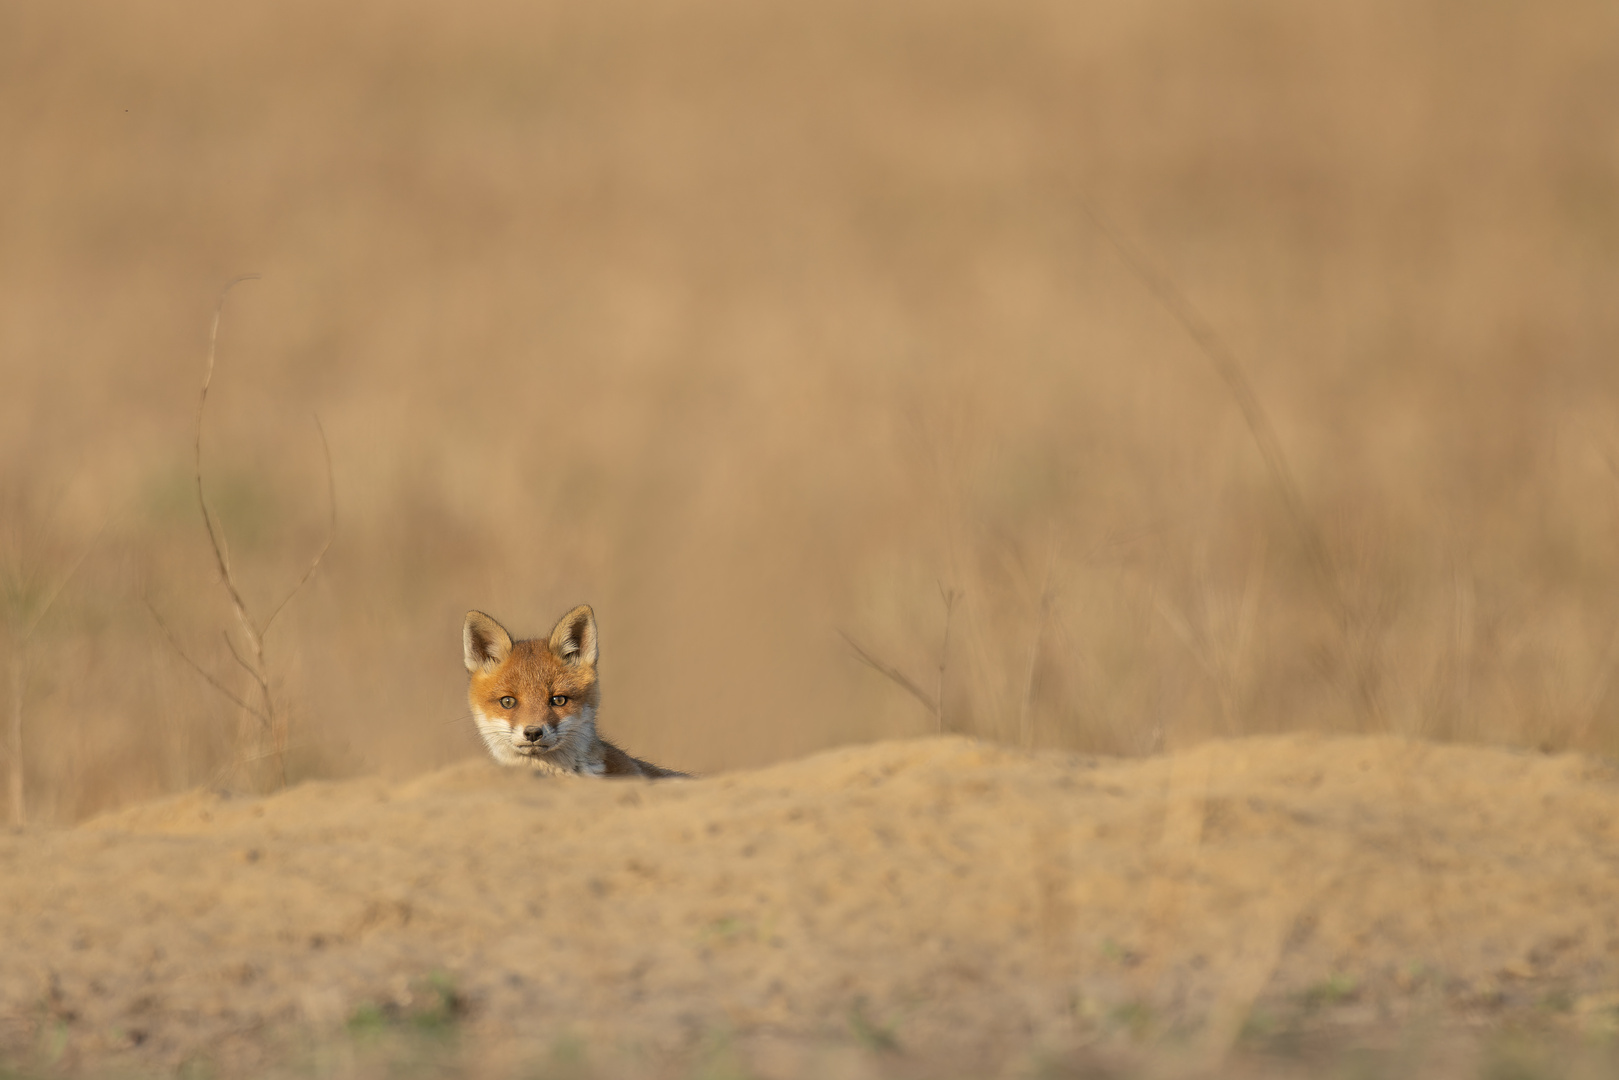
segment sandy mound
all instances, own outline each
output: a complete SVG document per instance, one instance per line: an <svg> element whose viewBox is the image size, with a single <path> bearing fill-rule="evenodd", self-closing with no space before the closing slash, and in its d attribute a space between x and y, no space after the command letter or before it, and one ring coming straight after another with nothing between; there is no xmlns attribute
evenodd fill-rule
<svg viewBox="0 0 1619 1080"><path fill-rule="evenodd" d="M269 799L228 799L199 793L118 813L75 830L0 835L0 1064L68 1069L167 1068L199 1060L224 1073L301 1060L371 1030L453 1030L457 1051L496 1071L580 1056L606 1071L666 1070L719 1048L764 1076L872 1072L990 1075L1111 1045L1171 1046L1194 1062L1263 1046L1279 1030L1388 1031L1405 1018L1437 1016L1447 1031L1508 1016L1593 1031L1614 1023L1619 981L1619 772L1593 760L1363 738L1288 737L1215 743L1172 758L1127 761L1016 753L955 738L856 747L750 773L666 783L543 780L474 760L398 787L371 780L307 784Z"/></svg>

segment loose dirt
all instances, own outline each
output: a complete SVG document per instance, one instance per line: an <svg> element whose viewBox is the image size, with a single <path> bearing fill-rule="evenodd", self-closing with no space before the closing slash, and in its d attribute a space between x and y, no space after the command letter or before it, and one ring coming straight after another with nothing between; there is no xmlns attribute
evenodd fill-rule
<svg viewBox="0 0 1619 1080"><path fill-rule="evenodd" d="M1513 1031L1590 1047L1619 1031L1619 771L1600 761L1372 738L1283 737L1211 743L1176 756L1130 761L1018 752L952 737L854 747L760 770L692 781L556 781L472 760L399 786L376 780L308 783L267 799L194 794L132 808L73 829L0 834L0 1071L331 1075L431 1063L488 1075L1012 1076L1092 1071L1311 1073L1326 1054L1378 1054L1388 1073L1442 1060L1470 1069Z"/></svg>

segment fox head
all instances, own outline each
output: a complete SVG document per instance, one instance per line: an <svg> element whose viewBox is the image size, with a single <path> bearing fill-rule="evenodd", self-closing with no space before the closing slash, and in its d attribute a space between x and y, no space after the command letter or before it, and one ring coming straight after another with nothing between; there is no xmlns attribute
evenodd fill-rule
<svg viewBox="0 0 1619 1080"><path fill-rule="evenodd" d="M597 630L591 607L582 605L565 614L546 639L515 640L491 617L479 611L467 612L463 636L465 663L470 675L468 698L479 732L496 760L506 765L528 764L541 765L553 757L562 757L595 741L595 714L599 702Z"/></svg>

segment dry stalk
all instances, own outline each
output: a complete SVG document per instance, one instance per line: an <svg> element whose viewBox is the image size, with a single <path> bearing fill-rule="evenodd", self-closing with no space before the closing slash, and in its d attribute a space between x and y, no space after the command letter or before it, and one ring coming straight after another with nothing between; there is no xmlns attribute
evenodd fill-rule
<svg viewBox="0 0 1619 1080"><path fill-rule="evenodd" d="M839 630L839 634L849 646L859 661L890 680L915 698L939 721L940 715L940 708L938 700L929 694L901 671L879 659L859 644L846 632Z"/></svg>
<svg viewBox="0 0 1619 1080"><path fill-rule="evenodd" d="M1576 747L1583 747L1587 745L1592 732L1597 729L1601 716L1601 708L1606 697L1615 672L1619 667L1619 626L1616 626L1591 685L1583 710L1577 720L1569 741ZM1619 482L1619 461L1611 449L1605 447L1600 451L1611 476ZM1619 486L1615 486L1615 495L1619 497Z"/></svg>
<svg viewBox="0 0 1619 1080"><path fill-rule="evenodd" d="M1350 703L1357 713L1369 717L1378 729L1384 728L1384 711L1379 694L1379 669L1365 621L1352 605L1321 528L1304 501L1280 441L1236 354L1173 281L1129 244L1084 196L1078 200L1081 210L1133 274L1175 318L1215 370L1235 402L1300 539L1317 584L1337 623L1348 659L1354 669Z"/></svg>
<svg viewBox="0 0 1619 1080"><path fill-rule="evenodd" d="M938 661L935 699L936 703L935 713L937 722L937 734L943 734L946 729L945 706L945 684L948 660L951 628L954 609L960 594L956 589L947 589L940 583L939 588L940 595L945 607L945 619Z"/></svg>
<svg viewBox="0 0 1619 1080"><path fill-rule="evenodd" d="M329 518L325 540L295 585L262 621L255 620L235 578L224 533L206 498L202 470L202 435L204 415L216 363L218 333L226 298L234 285L260 277L253 273L232 278L220 293L211 323L205 373L199 393L194 432L194 479L197 501L214 558L218 580L231 606L242 648L228 631L221 631L232 656L245 673L249 686L247 694L232 694L222 682L189 657L149 603L148 607L175 651L212 686L241 710L240 744L257 743L254 752L235 755L226 773L250 761L271 760L278 786L285 786L288 720L284 705L277 698L272 687L272 670L266 655L265 636L281 612L312 578L335 539L336 525L335 485L330 447L318 418L314 419L323 451L327 477Z"/></svg>
<svg viewBox="0 0 1619 1080"><path fill-rule="evenodd" d="M9 778L8 788L11 820L13 825L19 826L25 823L25 776L23 752L23 688L24 668L23 645L19 642L14 645L10 660L11 718L8 744Z"/></svg>
<svg viewBox="0 0 1619 1080"><path fill-rule="evenodd" d="M11 820L14 825L23 825L26 819L26 781L24 735L27 667L27 653L34 634L68 584L77 574L102 537L111 521L109 517L46 599L29 617L26 613L33 583L31 574L16 584L10 604L12 649L9 663L10 709L7 749L8 767L8 800Z"/></svg>
<svg viewBox="0 0 1619 1080"><path fill-rule="evenodd" d="M1037 664L1044 631L1051 614L1054 598L1050 585L1050 581L1055 561L1057 547L1054 538L1051 543L1039 591L1039 612L1030 649L1019 713L1019 734L1020 744L1025 750L1032 747L1033 735L1030 717Z"/></svg>
<svg viewBox="0 0 1619 1080"><path fill-rule="evenodd" d="M1216 692L1224 734L1233 734L1241 730L1240 710L1245 701L1249 681L1245 661L1249 653L1258 611L1259 583L1263 573L1265 549L1261 542L1252 559L1235 616L1217 614L1206 594L1201 603L1201 628L1194 628L1190 618L1156 590L1152 595L1153 607L1201 668Z"/></svg>
<svg viewBox="0 0 1619 1080"><path fill-rule="evenodd" d="M922 704L935 719L935 732L942 735L945 730L944 705L951 629L955 605L962 595L957 590L945 588L941 583L939 587L940 596L945 608L945 619L936 673L936 690L931 695L902 671L880 659L857 642L846 631L837 631L860 662L896 684Z"/></svg>
<svg viewBox="0 0 1619 1080"><path fill-rule="evenodd" d="M148 596L143 594L143 603L167 641L179 657L218 692L244 711L253 715L262 722L268 723L268 717L260 711L237 695L188 654L180 644L177 638L158 612ZM226 640L229 645L228 635Z"/></svg>

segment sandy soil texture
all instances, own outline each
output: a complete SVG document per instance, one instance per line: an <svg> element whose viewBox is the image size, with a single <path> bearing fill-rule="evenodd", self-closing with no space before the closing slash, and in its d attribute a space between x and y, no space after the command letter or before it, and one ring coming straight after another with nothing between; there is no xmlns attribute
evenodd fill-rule
<svg viewBox="0 0 1619 1080"><path fill-rule="evenodd" d="M366 1067L368 1047L403 1040L488 1075L602 1075L961 1076L1061 1075L1099 1061L1152 1070L1309 1070L1313 1045L1364 1045L1409 1062L1520 1029L1611 1039L1619 1013L1619 770L1597 760L1377 739L1294 736L1210 743L1180 755L1138 761L1020 753L953 737L848 748L765 769L688 782L553 781L471 760L401 786L370 780L308 784L263 800L198 793L130 809L74 829L0 835L0 1069L81 1072L333 1073Z"/></svg>

